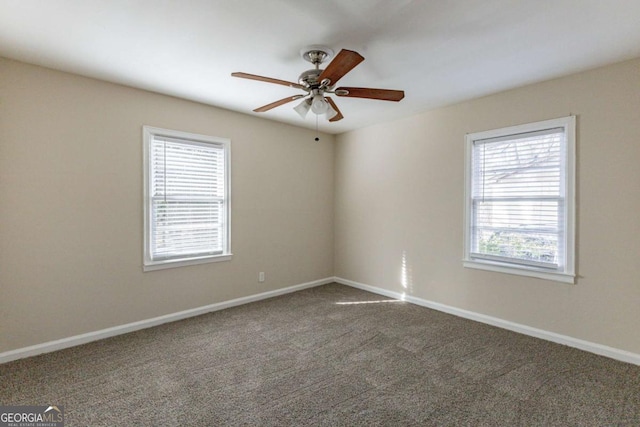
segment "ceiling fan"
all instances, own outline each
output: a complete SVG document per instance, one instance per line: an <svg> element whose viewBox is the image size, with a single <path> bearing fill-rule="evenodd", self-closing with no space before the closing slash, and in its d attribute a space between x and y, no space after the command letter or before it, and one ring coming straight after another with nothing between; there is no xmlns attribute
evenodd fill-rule
<svg viewBox="0 0 640 427"><path fill-rule="evenodd" d="M404 98L404 91L397 90L351 87L334 87L340 79L364 60L360 54L354 51L342 49L334 59L323 70L319 66L333 55L333 50L323 46L311 46L301 51L301 56L316 67L305 71L299 77L297 83L241 72L235 72L230 74L235 77L282 85L302 90L307 93L290 96L255 109L254 112L265 112L282 105L302 98L301 103L293 109L304 119L309 110L318 115L325 114L330 123L341 120L343 116L334 101L326 94L334 94L339 97L363 98L398 102Z"/></svg>

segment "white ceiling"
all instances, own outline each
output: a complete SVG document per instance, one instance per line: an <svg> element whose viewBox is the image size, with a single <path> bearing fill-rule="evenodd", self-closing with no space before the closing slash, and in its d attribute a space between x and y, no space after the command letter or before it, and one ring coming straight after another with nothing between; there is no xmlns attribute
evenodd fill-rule
<svg viewBox="0 0 640 427"><path fill-rule="evenodd" d="M292 110L296 101L264 113L252 113L254 108L300 92L288 87L230 77L231 72L239 71L292 81L312 65L300 58L300 48L321 43L337 52L344 47L359 52L367 59L341 80L339 85L406 90L406 98L399 103L334 97L345 118L336 124L320 119L320 130L339 133L506 89L640 56L640 0L217 0L0 0L0 56L167 94L312 129L316 123L313 113L303 120Z"/></svg>

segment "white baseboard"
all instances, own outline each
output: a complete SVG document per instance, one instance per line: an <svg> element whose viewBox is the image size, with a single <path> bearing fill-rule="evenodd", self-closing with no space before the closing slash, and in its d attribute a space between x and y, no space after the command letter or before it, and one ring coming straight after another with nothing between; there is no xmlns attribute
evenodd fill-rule
<svg viewBox="0 0 640 427"><path fill-rule="evenodd" d="M542 339L582 350L632 364L640 365L640 354L635 353L567 336L494 317L458 308L381 288L375 287L335 276L334 281L338 283L392 298L406 301L415 304L457 316Z"/></svg>
<svg viewBox="0 0 640 427"><path fill-rule="evenodd" d="M83 334L0 353L0 364L15 360L55 351L151 327L245 304L334 282L392 298L401 300L457 316L546 340L576 348L596 354L640 366L640 354L635 353L539 329L470 311L384 289L338 277L331 277L284 288L222 302L166 315Z"/></svg>
<svg viewBox="0 0 640 427"><path fill-rule="evenodd" d="M327 278L275 290L191 309L157 317L78 335L0 353L0 364L15 360L55 351L135 331L216 311L278 296L334 282L334 277Z"/></svg>

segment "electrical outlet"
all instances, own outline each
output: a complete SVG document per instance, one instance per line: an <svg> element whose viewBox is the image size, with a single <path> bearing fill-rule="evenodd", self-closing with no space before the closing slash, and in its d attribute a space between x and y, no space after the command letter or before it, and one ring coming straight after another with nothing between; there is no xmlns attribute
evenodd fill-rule
<svg viewBox="0 0 640 427"><path fill-rule="evenodd" d="M258 279L259 282L264 282L265 280L265 273L263 272L259 272Z"/></svg>

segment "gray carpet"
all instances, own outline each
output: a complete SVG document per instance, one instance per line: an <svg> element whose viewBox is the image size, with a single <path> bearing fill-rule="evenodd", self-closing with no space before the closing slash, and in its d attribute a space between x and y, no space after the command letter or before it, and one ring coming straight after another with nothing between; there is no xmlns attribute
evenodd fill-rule
<svg viewBox="0 0 640 427"><path fill-rule="evenodd" d="M336 284L331 284L32 358L0 365L0 403L18 405L64 405L66 426L222 426L226 425L303 426L407 426L412 425L431 426L579 426L640 425L640 367L598 356Z"/></svg>

